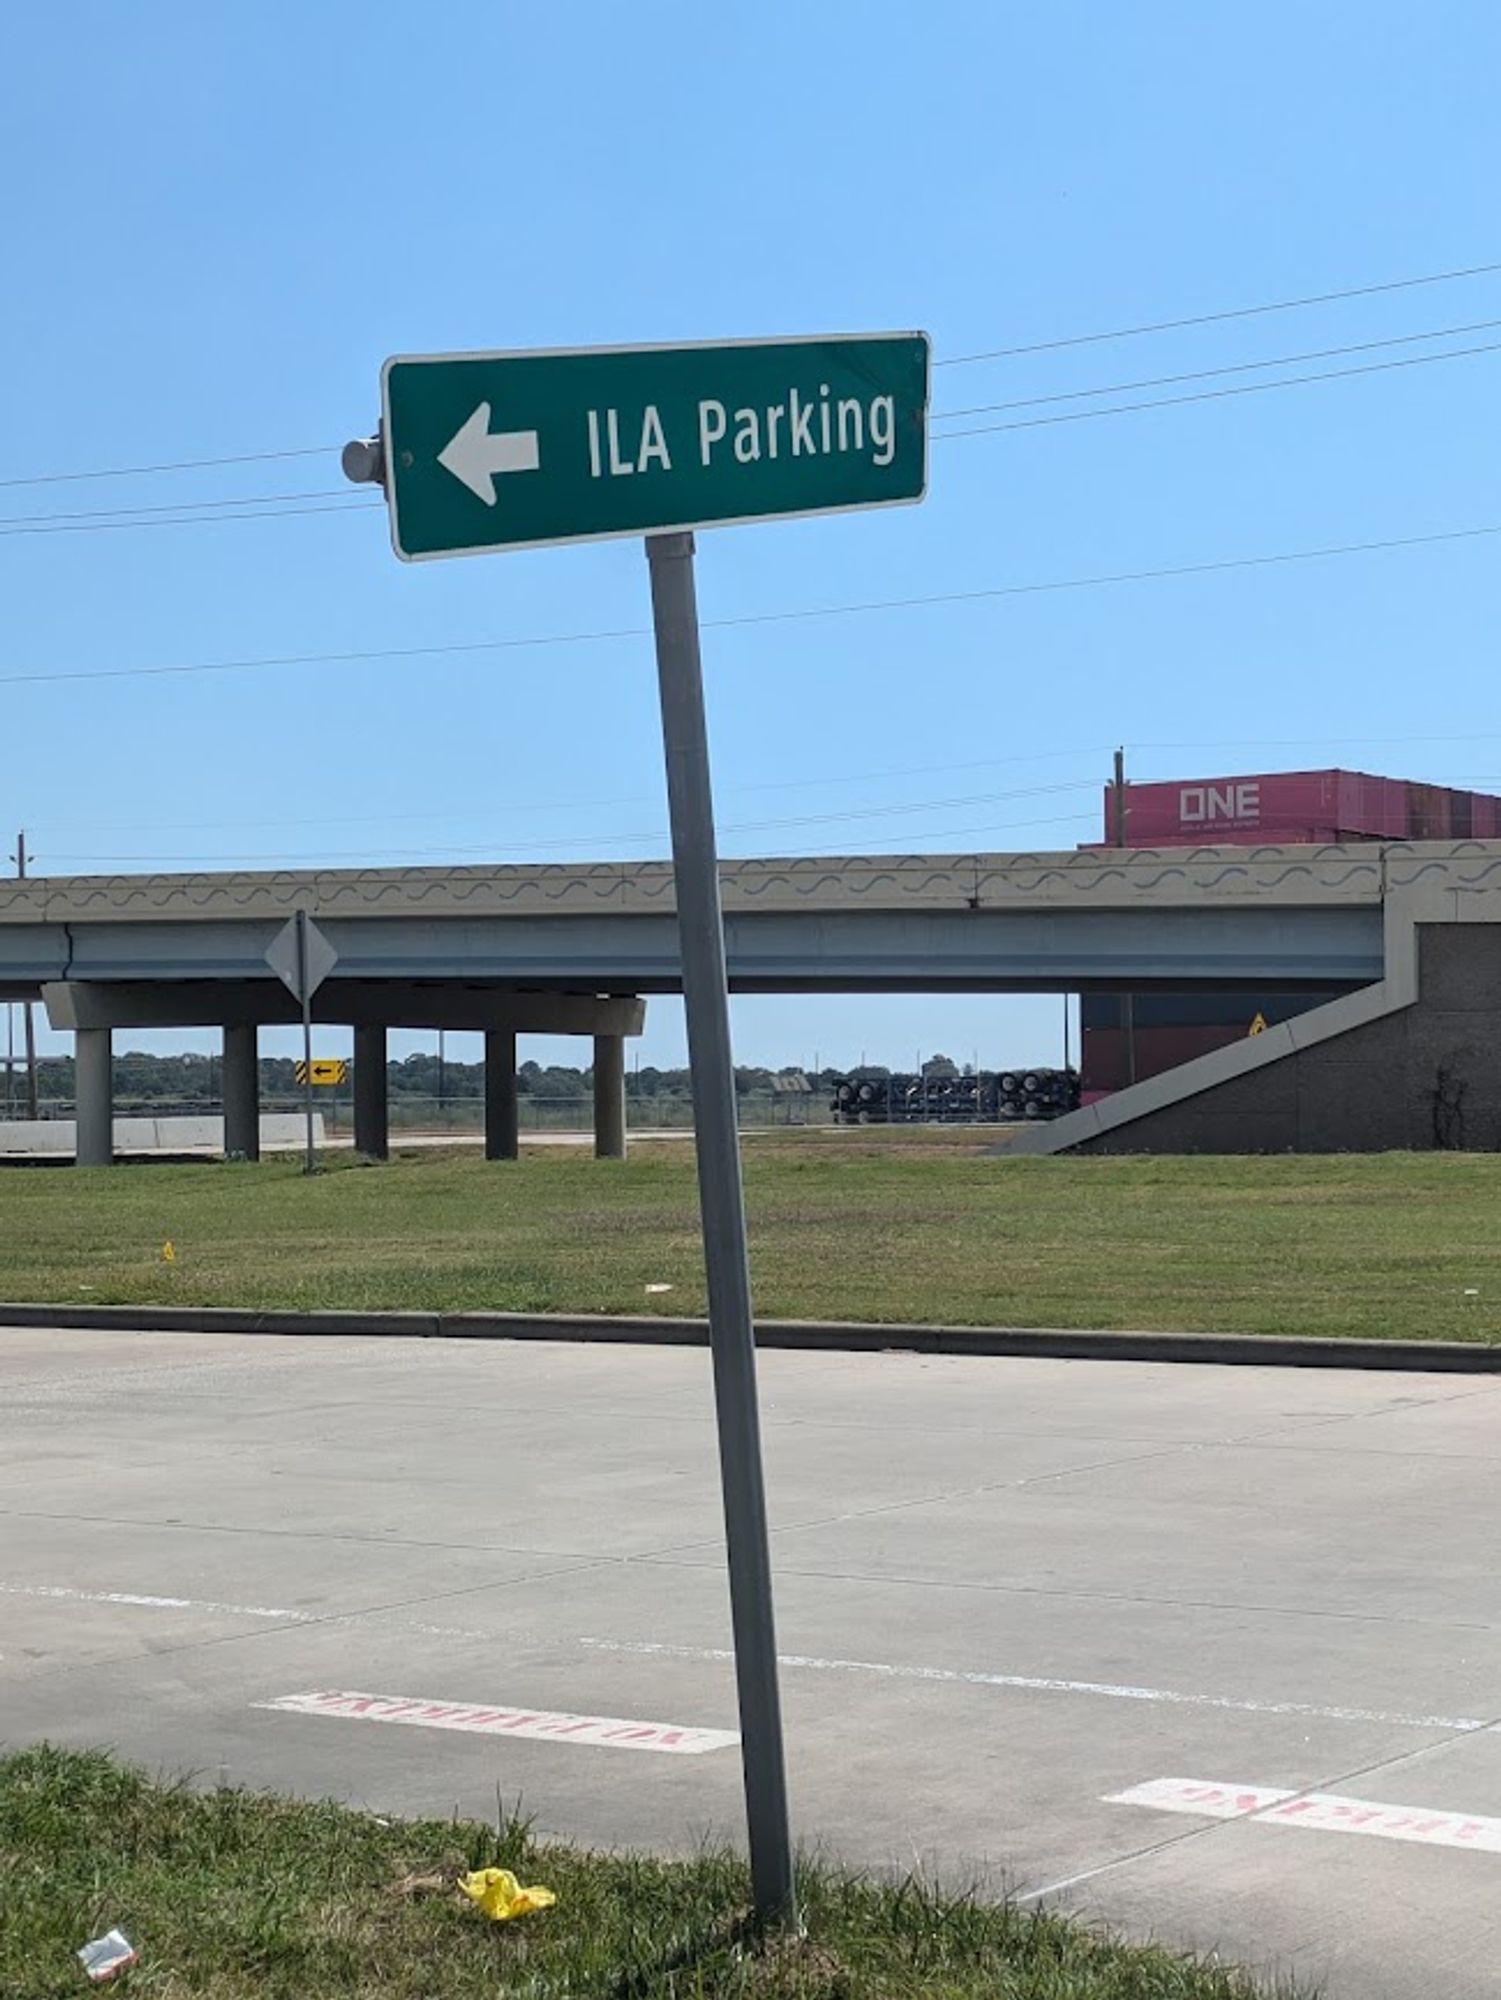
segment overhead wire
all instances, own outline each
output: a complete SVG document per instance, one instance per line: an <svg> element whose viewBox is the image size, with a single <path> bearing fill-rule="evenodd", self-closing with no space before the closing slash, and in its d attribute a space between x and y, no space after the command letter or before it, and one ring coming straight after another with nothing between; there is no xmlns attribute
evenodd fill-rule
<svg viewBox="0 0 1501 2000"><path fill-rule="evenodd" d="M196 510L267 506L274 504L339 499L349 500L356 497L347 485L336 489L315 489L287 493L242 495L132 507L122 507L23 515L0 515L0 529L21 525L37 525L61 522L92 522L192 512Z"/></svg>
<svg viewBox="0 0 1501 2000"><path fill-rule="evenodd" d="M1489 526L1144 570L705 620L705 626L722 628L843 616L1166 579L1474 539L1501 532ZM101 509L71 514L0 517L0 534L102 532L110 529L376 510L384 503L334 489L314 492L239 496L136 508ZM1501 263L1489 263L1312 295L940 358L940 368L1041 353L1249 318L1495 274ZM48 674L0 675L0 685L239 671L255 668L594 643L648 636L645 627L603 632L543 635L451 645ZM934 422L1126 393L1462 335L1501 324L1487 321L1184 373L937 413ZM992 433L1216 400L1497 352L1501 341L1468 348L1104 408L934 433L934 440ZM0 488L83 482L323 456L340 448L333 444L0 479ZM726 834L908 815L947 804L978 803L979 797L725 826ZM594 836L586 845L614 845L662 834ZM1077 785L1033 788L1038 792L1094 788L1092 779ZM1073 823L1084 815L1066 815L1063 820L1026 822L1022 825ZM959 833L1012 830L992 827L944 830ZM556 848L555 840L506 849ZM1405 738L1341 739L1351 741L1442 740ZM1138 750L1197 746L1137 745ZM966 769L1012 760L981 760Z"/></svg>
<svg viewBox="0 0 1501 2000"><path fill-rule="evenodd" d="M934 367L948 367L1049 352L1273 314L1492 275L1501 272L1501 262L1490 262L1308 295L951 356L939 356ZM263 463L336 454L342 449L342 441L312 446L0 477L0 489L111 479Z"/></svg>
<svg viewBox="0 0 1501 2000"><path fill-rule="evenodd" d="M42 821L27 830L53 832L64 826L72 837L82 833L143 833L209 831L233 829L409 824L416 822L450 822L477 817L476 813L447 810L440 812L353 814L325 816L278 815L264 819L154 822L110 822ZM864 772L840 772L840 784L882 782L894 778L953 773L1110 754L1110 744L1011 755L999 758L922 765L902 764ZM798 779L716 784L716 793L728 796L828 787L831 777L824 771L816 776ZM565 799L547 800L511 799L513 809L530 813L578 809L577 794ZM591 800L596 806L651 805L659 803L658 794L638 794Z"/></svg>
<svg viewBox="0 0 1501 2000"><path fill-rule="evenodd" d="M292 518L296 516L338 514L381 509L384 504L351 497L345 500L310 506L294 506L246 511L194 514L184 512L174 519L117 519L49 525L8 526L0 519L0 537L93 533L178 527L188 525L214 525L236 521ZM227 507L235 505L231 502L218 503Z"/></svg>
<svg viewBox="0 0 1501 2000"><path fill-rule="evenodd" d="M333 860L357 866L374 867L423 860L453 860L456 855L467 854L493 861L540 851L558 854L559 842L540 844L501 844L459 848L445 846L407 849L362 849L339 854L308 850L271 855L260 853L201 855L112 855L105 857L87 852L52 854L50 860L74 863L107 859L112 870L116 865L167 867L201 866L218 868L229 862L249 867L306 866L322 866ZM912 839L928 840L1022 831L1043 826L1078 825L1095 819L1094 813L1076 813L1021 821L914 830ZM587 836L566 844L579 849L669 841L666 829L656 832L626 836ZM721 837L734 835L737 830L729 826L718 829Z"/></svg>
<svg viewBox="0 0 1501 2000"><path fill-rule="evenodd" d="M364 861L373 853L412 859L474 855L494 856L609 846L635 845L665 840L668 832L661 827L624 832L551 836L546 840L448 842L416 848L395 848L383 845L339 851L305 848L272 852L240 850L210 854L112 855L112 860L157 865L176 862L291 864L316 851L318 861ZM1108 781L1101 775L1055 785L949 798L910 801L896 805L724 823L720 834L731 836L887 818L904 818L953 806L995 804L1080 791L1109 791ZM1090 811L955 829L916 829L912 837L928 839L954 834L1012 830L1031 826L1071 824L1095 817ZM261 825L384 824L389 822L373 816L348 816L336 821L198 822L180 827L186 831ZM1501 783L1501 774L1456 773L1442 779L1444 787ZM173 825L145 825L114 828L71 827L72 834L90 831L173 831ZM51 860L96 860L102 850L54 851ZM1257 748L1285 747L1289 740L1263 740L1226 747ZM1136 754L1148 748L1197 748L1197 744L1147 746L1138 744L1127 746ZM1341 742L1413 741L1409 738L1340 739ZM401 819L439 818L444 815L402 815ZM1173 781L1147 778L1147 784ZM1291 739L1296 743L1329 739Z"/></svg>
<svg viewBox="0 0 1501 2000"><path fill-rule="evenodd" d="M940 358L934 366L957 366L1072 348L1262 316L1501 273L1501 261L1482 264L1248 306L1155 321Z"/></svg>
<svg viewBox="0 0 1501 2000"><path fill-rule="evenodd" d="M446 843L418 848L369 847L340 851L317 850L318 861L365 861L373 853L411 860L466 855L491 857L538 852L555 854L561 846L575 849L640 845L668 840L668 829L660 827L633 831L557 837L542 841ZM1003 794L921 802L904 807L878 808L867 811L726 823L717 829L722 837L737 837L749 833L776 832L813 825L843 824L860 819L901 816L963 804L1002 803L1031 793ZM112 856L114 861L154 865L191 861L252 863L270 865L299 863L312 849L295 849L271 853L246 851L201 855L161 854ZM1094 815L1076 813L1011 823L1009 827L1072 823ZM72 861L97 858L92 851L54 852L49 859ZM1044 790L1061 791L1097 790L1097 780L1091 779ZM920 830L912 838L944 837L951 831L1002 830L985 828Z"/></svg>
<svg viewBox="0 0 1501 2000"><path fill-rule="evenodd" d="M1440 339L1453 338L1501 327L1501 319L1489 319L1465 324L1269 358L1032 397L1026 397L932 413L930 421L937 423L978 415L1174 385L1320 360Z"/></svg>
<svg viewBox="0 0 1501 2000"><path fill-rule="evenodd" d="M1233 749L1267 749L1327 746L1331 741L1343 746L1379 746L1410 743L1431 744L1490 742L1501 741L1501 732L1465 731L1457 734L1426 735L1407 732L1393 736L1374 736L1324 735L1319 737L1243 739L1219 738L1140 742L1127 746L1137 752L1155 752L1210 748Z"/></svg>
<svg viewBox="0 0 1501 2000"><path fill-rule="evenodd" d="M475 818L476 814L447 810L438 812L319 815L278 815L264 819L127 822L41 821L28 829L74 839L81 834L158 833L433 823ZM1129 741L1123 746L1128 755L1200 749L1247 750L1318 748L1333 756L1346 748L1398 744L1501 743L1501 732L1464 732L1450 735L1338 736L1244 739L1211 738L1168 741ZM901 764L860 772L839 772L839 784L878 782L896 778L1108 756L1114 745L1080 744L1061 749L1023 753L1001 758L922 765ZM809 778L718 784L715 790L723 796L827 787L831 781L826 771ZM578 808L577 795L565 800L511 800L514 809L530 814ZM1452 773L1437 781L1445 785L1501 783L1501 774ZM658 803L655 795L635 794L592 800L595 805L610 807ZM1109 783L1103 776L1079 782L1078 786ZM1029 796L1030 790L997 796Z"/></svg>
<svg viewBox="0 0 1501 2000"><path fill-rule="evenodd" d="M1457 544L1501 535L1501 523L1192 563L1031 582L702 619L702 629L726 630L963 604L1233 572L1413 548ZM343 664L597 644L650 638L650 627L634 626L585 632L546 634L407 647L337 651L139 666L0 674L0 687L226 673L296 666Z"/></svg>
<svg viewBox="0 0 1501 2000"><path fill-rule="evenodd" d="M278 461L337 453L343 448L341 443L206 457L0 478L0 488L82 482Z"/></svg>
<svg viewBox="0 0 1501 2000"><path fill-rule="evenodd" d="M374 510L384 507L384 499L364 498L342 488L273 495L239 496L138 507L0 517L0 539L18 535L75 534L162 528ZM1071 423L1297 387L1501 352L1500 341L1435 353L1181 395L930 433L932 442ZM1286 365L1291 362L1447 336L1463 331L1501 326L1501 319L1474 323L1473 329L1456 328L1319 351L1309 354L1063 393L965 408L933 416L932 423L950 422L961 417L1123 393L1132 390Z"/></svg>
<svg viewBox="0 0 1501 2000"><path fill-rule="evenodd" d="M1395 370L1413 368L1501 351L1501 342L1492 342L1432 355L1420 355L1285 378L1273 382L1236 385L1146 401L989 424L933 434L934 441L1051 426L1250 395Z"/></svg>
<svg viewBox="0 0 1501 2000"><path fill-rule="evenodd" d="M482 856L492 859L507 855L627 846L644 846L667 839L665 828L558 836L529 841L447 842L415 848L396 848L383 843L339 852L301 848L272 852L244 850L221 851L211 854L111 854L110 862L152 866L239 863L261 866L296 864L314 853L318 866L335 860L376 864L373 855L404 860ZM727 837L885 819L903 819L952 807L1001 804L1074 792L1108 789L1102 776L998 792L909 801L875 807L724 823L720 830ZM914 828L901 837L925 839L1077 823L1095 817L1090 811L957 828ZM1450 785L1501 782L1495 774L1451 774L1444 782ZM101 850L55 851L50 859L75 862L98 860ZM171 831L170 827L135 826L121 831ZM182 830L210 830L225 822L209 822ZM350 816L340 823L375 823ZM1271 747L1265 740L1241 747ZM1132 745L1137 753L1149 746ZM320 824L293 821L280 824ZM442 815L407 815L412 818Z"/></svg>

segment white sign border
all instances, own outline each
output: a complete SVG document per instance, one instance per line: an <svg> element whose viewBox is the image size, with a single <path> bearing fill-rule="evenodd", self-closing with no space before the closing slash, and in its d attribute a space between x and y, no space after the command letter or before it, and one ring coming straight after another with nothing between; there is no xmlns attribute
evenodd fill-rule
<svg viewBox="0 0 1501 2000"><path fill-rule="evenodd" d="M717 528L874 511L922 503L928 493L930 436L925 438L922 488L915 494L895 499L806 508L771 514L764 513L546 537L527 541L503 541L450 550L408 551L401 544L395 491L389 385L390 371L398 366L651 353L672 354L693 350L822 345L836 342L913 340L924 344L929 395L923 406L925 428L931 400L932 342L929 333L915 329L887 331L693 340L558 348L463 351L438 354L402 354L388 357L381 367L381 421L386 463L385 489L391 545L399 560L414 563L670 534L708 532Z"/></svg>

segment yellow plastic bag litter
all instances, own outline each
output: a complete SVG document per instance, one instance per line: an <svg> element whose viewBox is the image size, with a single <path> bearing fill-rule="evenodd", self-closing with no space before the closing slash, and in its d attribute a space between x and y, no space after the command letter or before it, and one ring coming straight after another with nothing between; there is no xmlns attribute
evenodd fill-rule
<svg viewBox="0 0 1501 2000"><path fill-rule="evenodd" d="M502 1868L486 1868L461 1877L458 1886L493 1920L501 1922L553 1906L557 1900L554 1892L543 1886L521 1887L513 1873Z"/></svg>

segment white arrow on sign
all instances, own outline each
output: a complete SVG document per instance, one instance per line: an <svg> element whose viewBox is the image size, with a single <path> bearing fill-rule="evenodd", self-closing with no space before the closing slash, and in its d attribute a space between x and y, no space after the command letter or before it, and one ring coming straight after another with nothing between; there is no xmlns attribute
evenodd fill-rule
<svg viewBox="0 0 1501 2000"><path fill-rule="evenodd" d="M534 471L540 466L539 433L535 430L490 432L491 404L482 401L438 456L439 463L489 506L496 504L494 475Z"/></svg>

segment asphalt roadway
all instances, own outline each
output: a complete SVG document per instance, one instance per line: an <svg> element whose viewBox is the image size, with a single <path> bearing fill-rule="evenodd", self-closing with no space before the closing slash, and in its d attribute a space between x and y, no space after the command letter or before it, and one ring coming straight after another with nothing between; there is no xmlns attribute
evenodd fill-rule
<svg viewBox="0 0 1501 2000"><path fill-rule="evenodd" d="M1501 1988L1501 1496L1494 1471L1501 1379L1126 1363L766 1352L762 1380L792 1795L799 1838L853 1863L1007 1888L1318 1985L1336 2000L1495 1995ZM558 1834L676 1851L739 1828L739 1773L707 1359L703 1351L580 1345L0 1330L0 1740L105 1744L154 1767L344 1798L381 1812L494 1812L497 1788Z"/></svg>

